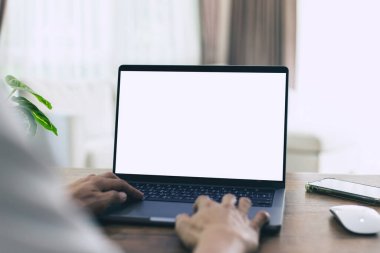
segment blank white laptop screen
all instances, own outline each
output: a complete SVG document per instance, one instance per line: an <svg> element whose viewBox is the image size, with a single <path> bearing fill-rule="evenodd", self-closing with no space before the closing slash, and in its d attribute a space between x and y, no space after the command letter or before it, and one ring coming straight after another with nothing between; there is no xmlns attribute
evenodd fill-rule
<svg viewBox="0 0 380 253"><path fill-rule="evenodd" d="M115 173L130 174L219 178L281 181L283 177L286 73L207 72L131 71L120 71L120 81L117 136L117 147Z"/></svg>

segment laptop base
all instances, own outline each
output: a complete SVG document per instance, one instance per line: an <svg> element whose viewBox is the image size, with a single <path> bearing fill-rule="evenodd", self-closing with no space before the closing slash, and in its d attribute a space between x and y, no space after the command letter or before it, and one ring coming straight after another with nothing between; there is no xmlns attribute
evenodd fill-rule
<svg viewBox="0 0 380 253"><path fill-rule="evenodd" d="M138 202L132 202L118 207L114 207L109 210L106 215L99 219L103 222L110 222L151 225L168 226L174 226L177 214L186 213L190 215L193 213L193 204L188 203L153 201L140 201ZM262 229L267 233L276 233L280 231L283 219L284 203L284 189L278 189L275 193L272 207L252 207L248 213L249 218L253 218L258 211L267 211L270 215L270 223Z"/></svg>

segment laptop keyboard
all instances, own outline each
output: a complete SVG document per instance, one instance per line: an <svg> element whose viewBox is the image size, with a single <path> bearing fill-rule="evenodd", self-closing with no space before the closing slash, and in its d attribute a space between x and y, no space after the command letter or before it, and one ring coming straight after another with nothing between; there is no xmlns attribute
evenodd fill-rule
<svg viewBox="0 0 380 253"><path fill-rule="evenodd" d="M194 202L199 195L206 195L219 202L220 202L224 194L230 193L234 194L238 198L243 197L247 197L251 199L253 206L264 207L268 207L272 206L274 191L273 189L254 188L242 187L225 187L205 185L172 184L149 183L135 182L131 182L132 185L144 193L144 200L157 201L180 202L194 203Z"/></svg>

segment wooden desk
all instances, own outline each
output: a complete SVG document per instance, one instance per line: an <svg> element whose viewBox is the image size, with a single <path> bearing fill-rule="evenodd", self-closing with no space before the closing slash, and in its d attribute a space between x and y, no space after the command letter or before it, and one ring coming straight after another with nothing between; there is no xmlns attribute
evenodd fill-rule
<svg viewBox="0 0 380 253"><path fill-rule="evenodd" d="M279 234L274 236L263 235L261 241L261 246L258 252L274 252L278 253L283 252L295 253L300 252L316 252L321 253L332 252L336 253L363 252L367 253L374 252L380 252L380 235L370 236L360 236L352 234L348 232L338 224L329 211L330 206L346 204L358 204L350 201L322 195L306 193L304 186L306 182L316 180L327 176L374 185L380 185L380 176L332 175L309 173L288 173L286 183L286 204L283 228ZM167 253L176 252L188 252L182 246L173 229L169 228L125 225L127 224L121 224L119 225L108 225L104 226L105 233L118 244L127 252L153 252L158 253L163 252ZM98 174L109 170L69 169L64 172L67 181L72 181L76 179L92 173ZM380 207L374 208L380 212Z"/></svg>

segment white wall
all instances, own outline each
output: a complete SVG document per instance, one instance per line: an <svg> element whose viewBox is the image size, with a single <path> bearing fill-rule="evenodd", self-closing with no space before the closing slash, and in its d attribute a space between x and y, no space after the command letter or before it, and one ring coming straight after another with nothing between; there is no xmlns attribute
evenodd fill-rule
<svg viewBox="0 0 380 253"><path fill-rule="evenodd" d="M374 0L331 0L302 0L298 1L297 88L290 95L289 127L290 131L299 131L312 133L318 135L322 139L323 151L321 158L321 171L330 172L380 173L380 28L380 1Z"/></svg>

